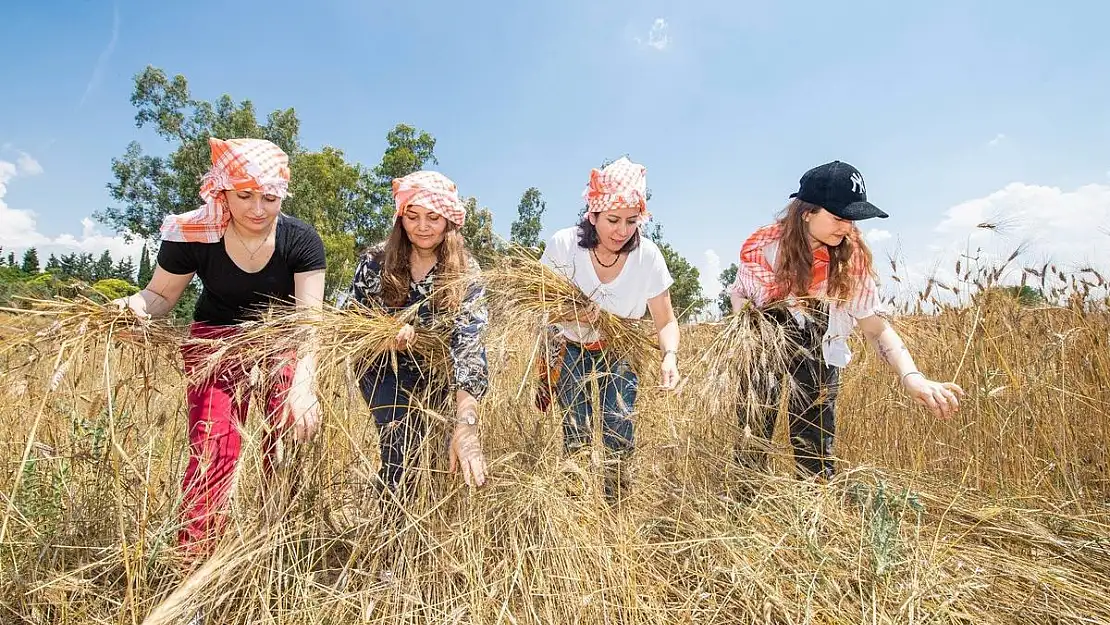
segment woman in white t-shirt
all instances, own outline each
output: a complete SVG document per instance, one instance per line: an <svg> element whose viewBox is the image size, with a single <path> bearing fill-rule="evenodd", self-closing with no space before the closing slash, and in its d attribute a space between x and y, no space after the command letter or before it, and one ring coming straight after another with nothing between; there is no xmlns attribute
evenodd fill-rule
<svg viewBox="0 0 1110 625"><path fill-rule="evenodd" d="M564 414L564 451L572 454L589 446L593 411L589 396L590 380L596 375L600 386L603 440L610 457L605 486L607 499L618 499L628 487L625 462L634 449L634 426L632 416L638 388L638 372L632 370L626 361L613 357L605 348L605 339L592 324L603 310L627 319L640 319L650 310L662 349L661 378L663 388L674 389L679 381L677 355L679 332L669 293L673 280L658 246L640 235L639 227L646 218L646 169L624 157L601 170L593 169L585 195L588 213L577 226L556 232L547 243L541 261L573 282L595 304L582 318L553 323L555 344L548 362L556 402ZM540 409L547 407L541 387Z"/></svg>

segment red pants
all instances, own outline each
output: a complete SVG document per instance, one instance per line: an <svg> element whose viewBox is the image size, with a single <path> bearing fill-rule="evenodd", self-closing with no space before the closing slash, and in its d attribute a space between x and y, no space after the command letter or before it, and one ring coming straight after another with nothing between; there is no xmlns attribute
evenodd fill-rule
<svg viewBox="0 0 1110 625"><path fill-rule="evenodd" d="M182 526L178 537L179 543L189 553L203 551L217 538L225 523L227 502L241 448L240 428L246 421L250 397L250 363L222 362L218 371L207 379L190 383L187 391L190 456L183 480ZM284 399L291 385L294 366L290 363L282 368L267 390L266 416L270 426L263 442L263 476L270 475L278 440L289 423L288 413L284 408ZM213 347L187 343L182 349L185 374L190 375L210 357ZM238 328L194 323L190 326L190 336L202 339L218 339L234 335Z"/></svg>

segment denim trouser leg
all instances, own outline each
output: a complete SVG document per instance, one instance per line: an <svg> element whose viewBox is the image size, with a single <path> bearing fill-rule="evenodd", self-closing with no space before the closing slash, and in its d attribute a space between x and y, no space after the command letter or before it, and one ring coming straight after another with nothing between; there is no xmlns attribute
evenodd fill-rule
<svg viewBox="0 0 1110 625"><path fill-rule="evenodd" d="M404 475L417 459L417 453L428 429L427 421L414 404L414 397L420 397L426 389L427 383L415 374L401 369L397 374L389 367L369 370L360 381L360 389L373 414L379 433L381 464L379 477L383 485L393 492L404 491L412 480L410 475Z"/></svg>
<svg viewBox="0 0 1110 625"><path fill-rule="evenodd" d="M596 375L601 398L603 441L609 451L624 454L631 453L634 447L634 426L632 416L638 389L638 378L625 361L614 361L603 352L591 352L573 343L568 343L561 367L559 379L556 389L556 397L564 415L564 448L568 453L589 445L591 439L593 408L590 395L592 378Z"/></svg>

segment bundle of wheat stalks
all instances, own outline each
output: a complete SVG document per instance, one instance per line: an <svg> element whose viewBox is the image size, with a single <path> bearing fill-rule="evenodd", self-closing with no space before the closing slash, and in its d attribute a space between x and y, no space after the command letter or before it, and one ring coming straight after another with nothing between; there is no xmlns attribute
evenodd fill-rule
<svg viewBox="0 0 1110 625"><path fill-rule="evenodd" d="M73 299L40 300L25 299L26 308L0 308L0 312L10 314L14 323L6 323L0 338L0 357L5 362L2 374L7 376L40 361L52 362L53 372L47 384L51 391L67 376L78 375L75 371L90 359L106 360L122 358L149 364L157 360L174 361L182 332L165 322L140 320L131 311L100 303L84 297Z"/></svg>
<svg viewBox="0 0 1110 625"><path fill-rule="evenodd" d="M565 277L539 261L531 250L514 248L493 267L484 272L484 280L490 304L491 316L504 331L518 332L522 328L540 329L545 325L555 321L585 319L592 302L587 295ZM617 357L625 360L642 375L648 371L647 367L659 360L658 346L653 334L643 323L623 318L602 310L596 322L592 324L605 342L607 349Z"/></svg>
<svg viewBox="0 0 1110 625"><path fill-rule="evenodd" d="M430 327L419 324L416 304L394 315L378 307L355 306L342 309L326 305L320 308L303 308L276 305L267 309L257 320L243 323L233 335L217 339L189 338L188 344L206 346L208 355L204 364L192 372L193 377L202 378L212 375L230 363L245 363L249 368L257 364L265 375L272 375L295 360L311 353L316 361L317 385L323 392L341 394L374 363L386 362L396 366L399 352L395 350L395 338L406 324L414 325L415 337L402 352L419 366L426 367L429 376L441 376L450 370L450 323L445 319Z"/></svg>
<svg viewBox="0 0 1110 625"><path fill-rule="evenodd" d="M25 299L26 308L0 307L0 312L11 314L18 324L6 324L0 339L0 350L14 349L22 347L64 344L75 349L104 339L113 340L117 345L140 346L144 349L155 347L176 346L180 333L165 323L141 321L130 311L97 302L85 297L72 299L61 298L53 300Z"/></svg>

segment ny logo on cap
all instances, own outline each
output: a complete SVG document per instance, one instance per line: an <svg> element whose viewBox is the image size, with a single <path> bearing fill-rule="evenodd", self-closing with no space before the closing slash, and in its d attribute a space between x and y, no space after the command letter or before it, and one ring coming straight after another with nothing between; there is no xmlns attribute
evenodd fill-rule
<svg viewBox="0 0 1110 625"><path fill-rule="evenodd" d="M850 180L852 184L852 191L856 193L866 193L866 190L862 176L858 171L850 175Z"/></svg>

